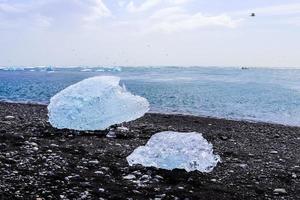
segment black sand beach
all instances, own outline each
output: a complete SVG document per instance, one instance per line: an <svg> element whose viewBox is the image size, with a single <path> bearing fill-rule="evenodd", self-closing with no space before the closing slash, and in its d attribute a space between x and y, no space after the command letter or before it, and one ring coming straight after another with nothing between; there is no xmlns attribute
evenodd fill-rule
<svg viewBox="0 0 300 200"><path fill-rule="evenodd" d="M133 122L126 124L130 131L126 133L119 133L116 138L106 138L102 132L79 132L67 130L58 130L51 127L47 120L47 110L45 106L24 104L0 103L0 199L135 199L228 199L300 199L300 128L263 123L255 123L208 118L177 115L147 114L142 118ZM153 134L164 130L185 131L196 131L202 133L204 137L214 145L214 152L221 156L222 162L210 173L192 172L188 173L183 170L176 170L170 171L139 166L129 167L125 158L137 147L146 143Z"/></svg>

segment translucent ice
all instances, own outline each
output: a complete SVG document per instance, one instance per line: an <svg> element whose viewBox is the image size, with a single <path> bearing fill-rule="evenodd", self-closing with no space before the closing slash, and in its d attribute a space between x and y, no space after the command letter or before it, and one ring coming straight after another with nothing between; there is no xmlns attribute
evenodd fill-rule
<svg viewBox="0 0 300 200"><path fill-rule="evenodd" d="M149 109L149 103L145 98L131 94L124 88L119 85L120 78L112 76L99 76L97 77L89 78L68 87L51 98L48 110L49 121L55 128L65 128L77 130L103 130L112 125L133 120L143 116Z"/></svg>
<svg viewBox="0 0 300 200"><path fill-rule="evenodd" d="M130 166L137 164L140 164L147 167L153 167L171 170L176 168L180 169L184 169L189 172L197 170L203 172L211 172L220 160L219 156L213 154L213 149L212 144L203 138L202 134L196 132L184 133L167 131L158 133L152 136L145 146L141 146L134 150L132 154L127 157L127 160Z"/></svg>

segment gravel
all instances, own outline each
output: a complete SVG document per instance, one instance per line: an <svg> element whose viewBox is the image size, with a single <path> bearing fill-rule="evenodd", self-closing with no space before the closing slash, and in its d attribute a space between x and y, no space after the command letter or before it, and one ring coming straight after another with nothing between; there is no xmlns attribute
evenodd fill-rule
<svg viewBox="0 0 300 200"><path fill-rule="evenodd" d="M300 199L300 149L299 144L300 128L264 123L258 123L179 115L147 114L142 118L130 123L123 123L124 127L115 129L115 138L106 138L107 131L87 131L83 132L68 130L59 130L51 127L47 120L47 111L46 106L25 104L0 103L0 199L128 199L240 199ZM167 130L174 131L196 131L202 133L205 138L213 144L215 153L220 155L222 160L211 173L192 172L188 173L183 170L176 170L170 171L140 166L129 167L126 158L136 147L145 144L154 133Z"/></svg>

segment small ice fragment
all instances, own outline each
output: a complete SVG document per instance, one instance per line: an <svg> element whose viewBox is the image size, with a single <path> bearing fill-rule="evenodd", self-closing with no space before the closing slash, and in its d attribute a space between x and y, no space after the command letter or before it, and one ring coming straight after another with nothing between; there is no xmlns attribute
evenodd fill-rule
<svg viewBox="0 0 300 200"><path fill-rule="evenodd" d="M238 165L242 168L247 168L248 165L246 164L240 164Z"/></svg>
<svg viewBox="0 0 300 200"><path fill-rule="evenodd" d="M59 145L55 144L50 144L51 147L59 147Z"/></svg>
<svg viewBox="0 0 300 200"><path fill-rule="evenodd" d="M38 151L39 150L38 147L34 147L32 148L34 151Z"/></svg>
<svg viewBox="0 0 300 200"><path fill-rule="evenodd" d="M123 82L122 87L123 91L127 91L127 89L124 83Z"/></svg>
<svg viewBox="0 0 300 200"><path fill-rule="evenodd" d="M116 133L114 131L110 130L106 136L108 138L116 138Z"/></svg>
<svg viewBox="0 0 300 200"><path fill-rule="evenodd" d="M126 127L122 126L121 127L117 127L117 131L124 132L128 132L130 130Z"/></svg>
<svg viewBox="0 0 300 200"><path fill-rule="evenodd" d="M152 166L153 167L171 170L176 168L180 169L184 169L189 172L197 170L203 172L211 172L220 160L219 156L213 154L213 145L203 138L202 134L196 132L184 133L175 132L169 131L158 133L152 136L145 146L141 146L134 150L132 154L127 157L127 160L130 166L138 164L148 167Z"/></svg>
<svg viewBox="0 0 300 200"><path fill-rule="evenodd" d="M91 164L99 164L99 161L97 160L92 160L88 162Z"/></svg>
<svg viewBox="0 0 300 200"><path fill-rule="evenodd" d="M276 188L275 190L274 188L274 193L281 194L286 194L287 193L285 189L283 188Z"/></svg>
<svg viewBox="0 0 300 200"><path fill-rule="evenodd" d="M50 99L50 103L48 107L49 114L48 114L51 125L62 130L64 128L78 130L104 130L113 125L134 120L143 116L149 109L149 103L145 98L134 95L127 91L125 87L123 89L119 84L120 78L113 76L99 76L90 78L84 80L68 87L57 94Z"/></svg>
<svg viewBox="0 0 300 200"><path fill-rule="evenodd" d="M130 174L128 175L123 177L123 179L129 180L136 179L136 176L132 174Z"/></svg>
<svg viewBox="0 0 300 200"><path fill-rule="evenodd" d="M5 116L6 121L7 120L11 120L16 118L13 116Z"/></svg>

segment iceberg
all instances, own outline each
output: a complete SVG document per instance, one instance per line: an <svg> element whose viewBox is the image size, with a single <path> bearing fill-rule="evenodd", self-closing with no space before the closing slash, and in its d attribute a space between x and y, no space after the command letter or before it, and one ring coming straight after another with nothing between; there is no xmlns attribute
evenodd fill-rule
<svg viewBox="0 0 300 200"><path fill-rule="evenodd" d="M119 85L120 79L119 77L111 76L99 76L95 77L89 78L70 86L60 92L51 98L48 107L48 115L51 125L62 130L64 128L78 130L104 130L113 125L134 120L143 116L149 109L149 103L145 98L132 94Z"/></svg>
<svg viewBox="0 0 300 200"><path fill-rule="evenodd" d="M165 169L170 170L177 168L178 169L184 169L188 172L196 170L202 172L211 172L220 160L219 156L213 154L213 147L211 143L204 139L201 133L194 132L184 133L167 131L158 133L152 136L145 146L141 146L134 150L132 154L127 157L127 161L130 166L140 164L146 167L153 167Z"/></svg>

